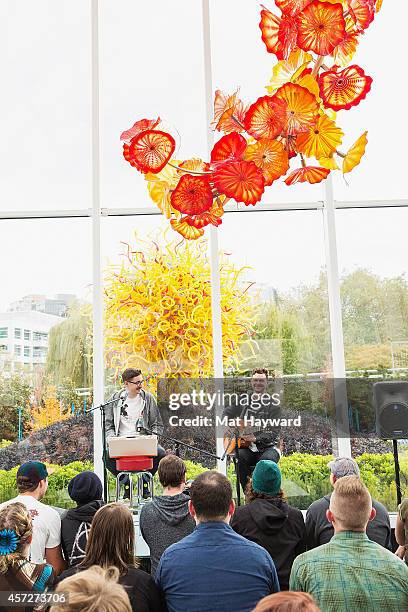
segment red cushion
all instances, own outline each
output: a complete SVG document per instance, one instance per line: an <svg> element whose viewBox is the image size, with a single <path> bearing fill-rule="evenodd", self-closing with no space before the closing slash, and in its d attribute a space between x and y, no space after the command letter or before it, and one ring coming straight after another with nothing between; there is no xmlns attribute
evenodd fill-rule
<svg viewBox="0 0 408 612"><path fill-rule="evenodd" d="M142 471L152 469L153 465L153 458L146 456L136 456L134 457L122 457L116 459L116 466L117 470L122 471Z"/></svg>

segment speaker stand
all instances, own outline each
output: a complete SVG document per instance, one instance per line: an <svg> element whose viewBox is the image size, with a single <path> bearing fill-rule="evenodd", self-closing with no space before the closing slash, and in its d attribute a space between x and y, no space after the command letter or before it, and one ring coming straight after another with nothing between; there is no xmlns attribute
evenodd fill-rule
<svg viewBox="0 0 408 612"><path fill-rule="evenodd" d="M401 493L400 474L400 470L398 452L397 440L393 438L393 452L394 458L395 478L397 498L397 501L398 507L401 503Z"/></svg>

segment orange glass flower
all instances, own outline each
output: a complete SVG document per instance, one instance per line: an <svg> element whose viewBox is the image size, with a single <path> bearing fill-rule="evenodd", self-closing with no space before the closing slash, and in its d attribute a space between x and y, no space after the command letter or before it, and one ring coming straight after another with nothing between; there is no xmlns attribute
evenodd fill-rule
<svg viewBox="0 0 408 612"><path fill-rule="evenodd" d="M308 157L315 157L316 159L329 157L337 148L340 144L344 133L333 121L323 114L317 119L316 124L305 133L299 134L297 138L297 147L298 151L303 153Z"/></svg>
<svg viewBox="0 0 408 612"><path fill-rule="evenodd" d="M123 132L120 137L120 140L130 140L141 132L147 130L154 129L161 121L160 117L154 120L144 119L140 120L134 123L134 124L130 129Z"/></svg>
<svg viewBox="0 0 408 612"><path fill-rule="evenodd" d="M213 178L214 184L220 193L232 198L238 202L242 202L247 205L251 204L255 204L260 200L265 188L265 181L261 170L251 161L229 161L219 166L214 173Z"/></svg>
<svg viewBox="0 0 408 612"><path fill-rule="evenodd" d="M244 153L247 146L247 141L242 135L235 132L233 132L222 137L214 146L211 153L211 162L222 162L233 159L238 160L242 159Z"/></svg>
<svg viewBox="0 0 408 612"><path fill-rule="evenodd" d="M170 159L175 149L175 139L168 133L156 130L147 130L140 133L132 139L129 144L124 143L123 148L123 154L126 160L140 171L144 173L150 172L155 174L160 172Z"/></svg>
<svg viewBox="0 0 408 612"><path fill-rule="evenodd" d="M211 123L213 129L227 133L234 132L241 132L244 130L243 123L247 108L238 97L238 91L229 96L216 89L214 101L214 119Z"/></svg>
<svg viewBox="0 0 408 612"><path fill-rule="evenodd" d="M318 80L320 93L324 106L334 110L349 109L353 106L358 105L361 100L365 98L371 87L372 78L364 73L363 69L356 65L351 65L341 70L336 66L320 75Z"/></svg>
<svg viewBox="0 0 408 612"><path fill-rule="evenodd" d="M278 59L282 60L288 58L291 52L296 47L297 29L296 22L291 16L283 15L281 18L264 8L261 12L261 20L259 26L262 33L262 39L265 44L268 52L275 54Z"/></svg>
<svg viewBox="0 0 408 612"><path fill-rule="evenodd" d="M286 105L285 101L274 96L263 96L250 106L245 117L245 126L248 133L256 139L267 138L273 139L280 134L285 124L286 112Z"/></svg>
<svg viewBox="0 0 408 612"><path fill-rule="evenodd" d="M367 131L365 131L357 140L348 151L345 156L343 160L342 170L344 174L352 171L360 162L365 152L366 146L368 141L367 136Z"/></svg>
<svg viewBox="0 0 408 612"><path fill-rule="evenodd" d="M217 197L213 203L213 204L209 210L193 217L188 216L181 219L184 220L190 225L197 228L201 228L211 224L215 226L219 226L222 222L221 218L224 213L223 205Z"/></svg>
<svg viewBox="0 0 408 612"><path fill-rule="evenodd" d="M308 182L312 184L318 183L327 177L331 170L325 168L309 166L307 166L295 170L288 175L284 182L289 186L299 182Z"/></svg>
<svg viewBox="0 0 408 612"><path fill-rule="evenodd" d="M346 19L346 36L335 48L332 54L335 64L339 66L346 66L352 59L356 51L358 43L358 33L352 19L348 16Z"/></svg>
<svg viewBox="0 0 408 612"><path fill-rule="evenodd" d="M285 83L277 92L274 97L283 101L286 105L286 114L284 126L284 130L286 134L294 134L306 131L315 123L319 110L319 105L314 95L305 88L293 83Z"/></svg>
<svg viewBox="0 0 408 612"><path fill-rule="evenodd" d="M357 27L361 31L367 29L374 19L375 14L376 10L376 0L347 0L348 11L350 15Z"/></svg>
<svg viewBox="0 0 408 612"><path fill-rule="evenodd" d="M174 209L189 215L195 215L209 210L212 204L213 196L209 180L205 177L186 174L181 177L176 187L171 195L171 204Z"/></svg>
<svg viewBox="0 0 408 612"><path fill-rule="evenodd" d="M303 10L307 5L311 3L312 0L275 0L276 5L284 14L294 16Z"/></svg>
<svg viewBox="0 0 408 612"><path fill-rule="evenodd" d="M182 218L181 220L171 219L170 222L172 228L188 240L195 240L199 238L204 235L204 230L192 226L187 223L186 218Z"/></svg>
<svg viewBox="0 0 408 612"><path fill-rule="evenodd" d="M318 0L313 0L296 18L298 32L297 39L297 45L302 49L306 51L312 51L322 56L331 54L335 47L342 41L346 34L346 26L343 14L343 9L341 4L332 4L328 2L322 2Z"/></svg>
<svg viewBox="0 0 408 612"><path fill-rule="evenodd" d="M245 159L249 161L253 161L262 171L265 181L266 186L272 185L275 180L286 173L289 168L289 162L288 155L284 148L282 142L271 139L263 139L255 144L248 146L245 155Z"/></svg>

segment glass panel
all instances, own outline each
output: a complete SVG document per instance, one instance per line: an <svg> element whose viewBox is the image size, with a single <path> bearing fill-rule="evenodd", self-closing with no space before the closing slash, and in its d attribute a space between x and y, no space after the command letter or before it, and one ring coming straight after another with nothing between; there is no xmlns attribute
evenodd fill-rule
<svg viewBox="0 0 408 612"><path fill-rule="evenodd" d="M361 383L354 383L360 394L364 380L376 381L406 379L408 372L408 289L406 247L406 227L408 220L408 208L384 208L383 209L341 210L336 211L338 235L339 265L342 272L341 283L346 366L349 377L360 378ZM396 510L396 497L391 443L376 439L376 426L375 407L372 402L372 390L366 401L353 391L349 404L353 425L361 435L368 434L373 438L370 443L371 458L363 459L372 473L372 494L388 506L390 510ZM406 446L400 443L403 496L408 493L408 466L406 462Z"/></svg>
<svg viewBox="0 0 408 612"><path fill-rule="evenodd" d="M90 41L90 3L79 0L61 0L57 3L47 0L35 4L13 0L6 0L2 5L2 18L0 22L0 52L3 59L2 78L2 106L5 111L0 114L0 130L7 147L0 147L0 170L2 210L69 209L90 208L91 157L90 152L91 122L90 109L91 80Z"/></svg>
<svg viewBox="0 0 408 612"><path fill-rule="evenodd" d="M155 9L151 4L126 0L122 2L120 12L112 2L104 0L100 4L101 42L101 71L102 197L103 207L135 207L154 206L149 197L144 176L129 165L123 158L119 135L138 119L161 117L167 127L177 139L178 149L175 156L182 159L193 156L201 157L205 154L206 138L202 37L201 3L179 0L176 11L171 3L160 1ZM131 34L128 24L137 24L137 37ZM154 31L154 41L152 37L152 27Z"/></svg>
<svg viewBox="0 0 408 612"><path fill-rule="evenodd" d="M91 335L92 318L91 313L91 223L89 219L31 220L0 221L2 239L0 245L3 279L0 306L0 325L14 340L14 329L24 330L24 340L9 345L7 352L0 355L0 407L2 416L0 426L0 502L14 497L16 493L13 468L24 460L39 460L57 465L57 477L50 475L46 502L62 507L72 504L67 494L66 486L73 475L92 465L93 417L82 413L91 400ZM64 466L74 461L81 461L67 470ZM55 314L56 304L61 308L60 315Z"/></svg>

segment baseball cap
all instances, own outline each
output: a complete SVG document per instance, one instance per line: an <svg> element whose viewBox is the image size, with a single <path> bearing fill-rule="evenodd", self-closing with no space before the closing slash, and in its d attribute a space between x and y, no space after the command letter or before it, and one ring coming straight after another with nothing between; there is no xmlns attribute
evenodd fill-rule
<svg viewBox="0 0 408 612"><path fill-rule="evenodd" d="M346 476L351 476L353 475L360 476L360 471L358 465L354 459L346 457L340 457L331 461L327 464L330 469L332 474L337 478L340 478Z"/></svg>
<svg viewBox="0 0 408 612"><path fill-rule="evenodd" d="M46 464L38 461L29 461L20 465L20 466L17 472L17 478L21 476L26 478L34 485L38 484L42 480L47 478L55 470L51 469L47 470Z"/></svg>

